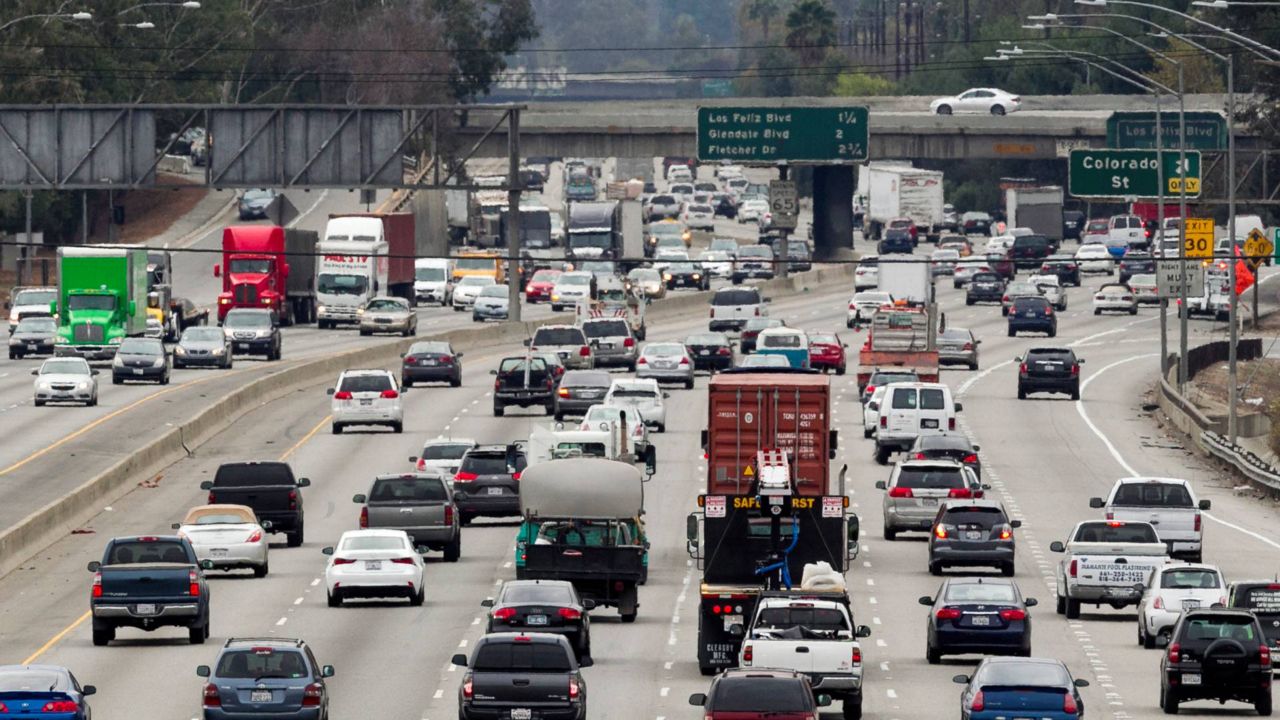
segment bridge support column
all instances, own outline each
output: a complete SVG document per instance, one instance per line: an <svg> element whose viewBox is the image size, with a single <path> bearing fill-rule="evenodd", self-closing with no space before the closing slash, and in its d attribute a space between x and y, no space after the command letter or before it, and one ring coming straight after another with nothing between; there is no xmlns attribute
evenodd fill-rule
<svg viewBox="0 0 1280 720"><path fill-rule="evenodd" d="M814 168L813 185L813 251L815 259L828 259L846 256L853 248L853 224L852 201L854 189L854 167L850 165L838 166L818 166Z"/></svg>

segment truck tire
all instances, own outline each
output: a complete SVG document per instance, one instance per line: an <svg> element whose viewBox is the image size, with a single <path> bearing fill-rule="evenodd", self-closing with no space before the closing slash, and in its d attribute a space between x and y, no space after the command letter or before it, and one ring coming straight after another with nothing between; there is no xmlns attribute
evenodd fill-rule
<svg viewBox="0 0 1280 720"><path fill-rule="evenodd" d="M891 528L886 525L883 529L883 538L887 541L892 541L896 540L896 535L897 531Z"/></svg>
<svg viewBox="0 0 1280 720"><path fill-rule="evenodd" d="M504 406L495 403L493 409L493 413L494 417L503 417L505 410Z"/></svg>
<svg viewBox="0 0 1280 720"><path fill-rule="evenodd" d="M629 585L620 593L618 607L621 620L624 623L633 623L637 617L638 611L638 593L636 585Z"/></svg>
<svg viewBox="0 0 1280 720"><path fill-rule="evenodd" d="M877 445L875 457L877 464L882 465L886 465L891 454L891 450L887 448Z"/></svg>
<svg viewBox="0 0 1280 720"><path fill-rule="evenodd" d="M304 541L304 529L300 524L299 527L294 531L286 533L287 545L289 547L298 547L302 545Z"/></svg>
<svg viewBox="0 0 1280 720"><path fill-rule="evenodd" d="M444 560L447 562L456 562L460 559L461 545L461 536L460 533L444 548Z"/></svg>
<svg viewBox="0 0 1280 720"><path fill-rule="evenodd" d="M1254 705L1259 716L1268 716L1272 715L1272 697L1270 689L1259 691L1259 695Z"/></svg>
<svg viewBox="0 0 1280 720"><path fill-rule="evenodd" d="M1060 615L1065 615L1066 607L1066 600L1060 595L1056 595L1056 613Z"/></svg>
<svg viewBox="0 0 1280 720"><path fill-rule="evenodd" d="M107 625L100 625L94 622L92 633L92 641L94 646L107 646L111 641L115 639L115 627Z"/></svg>
<svg viewBox="0 0 1280 720"><path fill-rule="evenodd" d="M203 644L209 636L209 625L207 621L197 626L190 626L188 629L189 639L189 643L194 645Z"/></svg>
<svg viewBox="0 0 1280 720"><path fill-rule="evenodd" d="M700 665L699 668L700 674L703 676L713 676L717 674L718 668L711 666L704 666Z"/></svg>
<svg viewBox="0 0 1280 720"><path fill-rule="evenodd" d="M1080 601L1067 597L1065 601L1066 605L1065 610L1065 615L1067 619L1078 619L1080 615Z"/></svg>
<svg viewBox="0 0 1280 720"><path fill-rule="evenodd" d="M391 427L394 433L399 434L403 433L403 422L396 422L391 424Z"/></svg>
<svg viewBox="0 0 1280 720"><path fill-rule="evenodd" d="M343 430L343 426L339 424L335 423L332 426L332 434L338 435L342 434Z"/></svg>
<svg viewBox="0 0 1280 720"><path fill-rule="evenodd" d="M861 720L862 714L862 700L860 696L847 696L842 703L842 717L846 720Z"/></svg>

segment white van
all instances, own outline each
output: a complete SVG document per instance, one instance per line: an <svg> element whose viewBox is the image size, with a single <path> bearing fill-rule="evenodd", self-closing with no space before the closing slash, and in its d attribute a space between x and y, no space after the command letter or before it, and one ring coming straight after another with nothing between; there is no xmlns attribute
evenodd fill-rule
<svg viewBox="0 0 1280 720"><path fill-rule="evenodd" d="M887 386L880 404L876 437L876 459L879 464L886 464L892 452L909 450L919 436L956 432L957 413L962 410L962 404L954 401L950 387L941 383L893 383Z"/></svg>
<svg viewBox="0 0 1280 720"><path fill-rule="evenodd" d="M449 303L452 290L452 261L447 258L427 258L415 260L415 271L414 292L419 303L428 302L438 303L442 307Z"/></svg>

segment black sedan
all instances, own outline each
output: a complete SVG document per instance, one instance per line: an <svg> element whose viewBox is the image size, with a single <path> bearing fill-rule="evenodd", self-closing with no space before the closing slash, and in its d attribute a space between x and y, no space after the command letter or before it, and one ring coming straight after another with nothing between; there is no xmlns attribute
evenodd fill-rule
<svg viewBox="0 0 1280 720"><path fill-rule="evenodd" d="M20 320L10 336L8 347L8 353L9 359L18 359L28 355L53 355L57 337L57 322L51 317L34 317L28 316Z"/></svg>
<svg viewBox="0 0 1280 720"><path fill-rule="evenodd" d="M974 470L976 476L981 480L981 461L978 455L981 446L973 444L965 435L954 433L919 435L909 453L912 460L926 460L949 459L962 463Z"/></svg>
<svg viewBox="0 0 1280 720"><path fill-rule="evenodd" d="M590 656L590 636L588 611L595 607L594 600L581 598L571 582L552 580L512 580L504 583L497 597L484 600L481 606L490 608L486 632L526 632L551 633L565 636L579 660Z"/></svg>
<svg viewBox="0 0 1280 720"><path fill-rule="evenodd" d="M1041 265L1040 274L1057 276L1062 287L1072 285L1078 287L1082 284L1079 266L1074 256L1063 254L1056 254L1045 258Z"/></svg>
<svg viewBox="0 0 1280 720"><path fill-rule="evenodd" d="M928 567L931 574L940 575L944 569L955 566L968 567L998 567L1004 576L1012 576L1015 571L1015 542L1013 531L1021 525L1020 521L1010 519L999 500L983 499L947 500L938 510L929 539Z"/></svg>
<svg viewBox="0 0 1280 720"><path fill-rule="evenodd" d="M980 272L974 274L966 289L966 305L972 305L982 302L1001 302L1005 291L1006 284L1002 276L993 272Z"/></svg>
<svg viewBox="0 0 1280 720"><path fill-rule="evenodd" d="M732 195L725 193L718 193L713 196L714 215L718 217L724 217L730 219L735 219L737 215L737 205Z"/></svg>
<svg viewBox="0 0 1280 720"><path fill-rule="evenodd" d="M1130 251L1126 253L1119 263L1119 283L1128 283L1129 278L1140 274L1156 274L1156 261L1150 253Z"/></svg>
<svg viewBox="0 0 1280 720"><path fill-rule="evenodd" d="M964 577L945 579L935 597L925 596L919 598L920 604L931 607L927 622L926 660L931 664L939 664L942 656L975 653L1029 656L1031 652L1031 621L1026 609L1037 604L1036 599L1023 597L1016 583L1007 579Z"/></svg>
<svg viewBox="0 0 1280 720"><path fill-rule="evenodd" d="M112 364L112 384L121 384L126 380L153 381L166 386L170 380L170 358L161 340L157 338L130 337L124 339L118 348Z"/></svg>
<svg viewBox="0 0 1280 720"><path fill-rule="evenodd" d="M663 277L669 290L681 287L692 288L699 290L708 290L710 286L710 275L704 269L692 263L683 263L677 262L669 266L664 272Z"/></svg>
<svg viewBox="0 0 1280 720"><path fill-rule="evenodd" d="M731 341L725 334L717 332L709 332L692 335L686 338L684 343L689 355L693 358L695 370L703 370L713 371L729 369L733 364L733 350Z"/></svg>
<svg viewBox="0 0 1280 720"><path fill-rule="evenodd" d="M415 383L430 382L448 382L451 387L461 386L462 374L461 360L463 353L454 351L448 342L438 341L415 342L402 356L401 385L407 388L412 387Z"/></svg>

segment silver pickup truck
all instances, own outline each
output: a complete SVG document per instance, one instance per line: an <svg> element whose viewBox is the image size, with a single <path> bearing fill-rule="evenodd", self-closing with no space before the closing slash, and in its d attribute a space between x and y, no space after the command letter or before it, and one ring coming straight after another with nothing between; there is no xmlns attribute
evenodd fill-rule
<svg viewBox="0 0 1280 720"><path fill-rule="evenodd" d="M376 476L367 494L356 494L352 501L362 505L359 521L360 528L398 529L407 532L415 546L425 546L433 550L443 550L445 561L456 562L460 556L460 519L449 484L440 472L420 472Z"/></svg>
<svg viewBox="0 0 1280 720"><path fill-rule="evenodd" d="M1166 546L1149 523L1097 520L1078 523L1066 544L1056 541L1050 544L1050 551L1068 554L1059 564L1057 571L1057 612L1072 620L1079 617L1081 603L1097 606L1107 604L1116 609L1138 604L1154 572L1169 562Z"/></svg>
<svg viewBox="0 0 1280 720"><path fill-rule="evenodd" d="M1154 527L1160 540L1166 544L1170 556L1196 563L1202 560L1202 512L1211 509L1210 500L1198 500L1188 481L1180 479L1151 477L1120 478L1106 498L1090 498L1090 507L1105 510L1105 519L1129 522L1148 522Z"/></svg>

